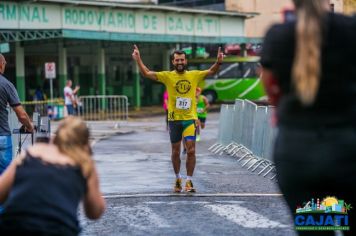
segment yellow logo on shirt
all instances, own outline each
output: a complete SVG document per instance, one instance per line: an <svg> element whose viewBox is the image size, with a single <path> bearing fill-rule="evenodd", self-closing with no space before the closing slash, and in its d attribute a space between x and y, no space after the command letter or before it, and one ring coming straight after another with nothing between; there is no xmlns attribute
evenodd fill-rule
<svg viewBox="0 0 356 236"><path fill-rule="evenodd" d="M177 82L175 87L177 92L181 94L185 94L189 92L191 88L191 84L190 81L186 80L181 80Z"/></svg>

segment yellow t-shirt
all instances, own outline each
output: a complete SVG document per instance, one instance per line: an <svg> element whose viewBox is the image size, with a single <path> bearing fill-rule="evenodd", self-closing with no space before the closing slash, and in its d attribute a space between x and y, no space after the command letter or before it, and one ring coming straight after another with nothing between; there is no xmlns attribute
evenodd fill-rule
<svg viewBox="0 0 356 236"><path fill-rule="evenodd" d="M208 70L200 71L198 70L186 71L182 74L178 73L174 70L175 71L167 71L157 72L156 74L158 81L163 83L166 87L169 95L168 102L168 121L181 120L193 120L197 119L196 96L196 89L198 85L208 74Z"/></svg>

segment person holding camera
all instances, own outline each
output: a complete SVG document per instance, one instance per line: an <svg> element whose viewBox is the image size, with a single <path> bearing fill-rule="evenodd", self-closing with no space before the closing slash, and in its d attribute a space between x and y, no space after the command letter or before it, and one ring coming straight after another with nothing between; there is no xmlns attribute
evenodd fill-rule
<svg viewBox="0 0 356 236"><path fill-rule="evenodd" d="M89 139L90 133L86 124L79 117L69 116L60 123L52 141L48 143L37 142L20 155L9 167L0 178L0 204L4 204L4 212L0 216L0 235L78 235L80 231L77 211L80 202L83 201L83 206L86 216L90 219L98 219L103 213L105 209L105 201L100 191L98 174L92 157L92 152Z"/></svg>
<svg viewBox="0 0 356 236"><path fill-rule="evenodd" d="M8 104L14 111L19 121L24 125L24 129L28 132L33 132L34 127L28 115L21 104L18 94L13 84L4 77L3 74L5 70L6 65L6 61L4 56L0 53L0 175L3 173L10 163L13 157L12 146L11 132L9 127L8 118L8 109L7 111Z"/></svg>

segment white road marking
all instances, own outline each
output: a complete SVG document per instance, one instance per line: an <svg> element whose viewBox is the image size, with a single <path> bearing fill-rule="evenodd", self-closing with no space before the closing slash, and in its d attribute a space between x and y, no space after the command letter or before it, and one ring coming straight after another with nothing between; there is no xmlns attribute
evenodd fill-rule
<svg viewBox="0 0 356 236"><path fill-rule="evenodd" d="M93 140L91 143L91 147L93 148L97 142L97 140Z"/></svg>
<svg viewBox="0 0 356 236"><path fill-rule="evenodd" d="M208 204L211 202L203 201L171 201L167 202L161 201L150 201L148 202L144 202L145 204L158 205L164 205L162 204L169 205L173 205L177 204L182 205L186 204L191 205L204 204Z"/></svg>
<svg viewBox="0 0 356 236"><path fill-rule="evenodd" d="M126 226L138 228L142 230L145 230L155 228L167 228L171 227L166 220L155 213L148 207L144 205L137 205L133 206L116 206L112 208L114 209L118 209L118 220L124 222Z"/></svg>
<svg viewBox="0 0 356 236"><path fill-rule="evenodd" d="M121 194L107 195L103 197L107 199L114 198L133 198L152 197L282 197L283 195L279 193L200 193L202 194L196 193L172 193L152 194L146 193L148 194Z"/></svg>
<svg viewBox="0 0 356 236"><path fill-rule="evenodd" d="M209 204L211 205L204 205L216 214L225 218L243 227L248 228L287 228L288 226L280 223L276 221L269 220L269 219L255 212L243 207L239 205L213 204L215 205Z"/></svg>
<svg viewBox="0 0 356 236"><path fill-rule="evenodd" d="M235 204L240 204L245 202L243 201L236 201L230 200L232 201L214 201L217 203L223 203L226 204L224 203Z"/></svg>

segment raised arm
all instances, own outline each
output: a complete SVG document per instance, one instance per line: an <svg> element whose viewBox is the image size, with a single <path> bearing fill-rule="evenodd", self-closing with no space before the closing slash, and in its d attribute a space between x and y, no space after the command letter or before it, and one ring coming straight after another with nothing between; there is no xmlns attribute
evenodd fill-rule
<svg viewBox="0 0 356 236"><path fill-rule="evenodd" d="M219 47L218 50L217 57L217 61L209 68L208 72L208 76L211 76L217 73L223 61L224 55L221 51L221 47Z"/></svg>
<svg viewBox="0 0 356 236"><path fill-rule="evenodd" d="M73 93L75 96L78 92L80 88L80 87L78 84L73 91Z"/></svg>
<svg viewBox="0 0 356 236"><path fill-rule="evenodd" d="M18 105L11 108L15 111L15 112L18 119L25 127L27 131L32 132L34 131L34 127L28 115L24 109L22 105Z"/></svg>
<svg viewBox="0 0 356 236"><path fill-rule="evenodd" d="M143 76L153 80L157 80L156 72L152 71L151 71L146 67L142 61L138 47L135 44L134 46L134 50L132 54L133 59L135 60L139 68L140 72Z"/></svg>

